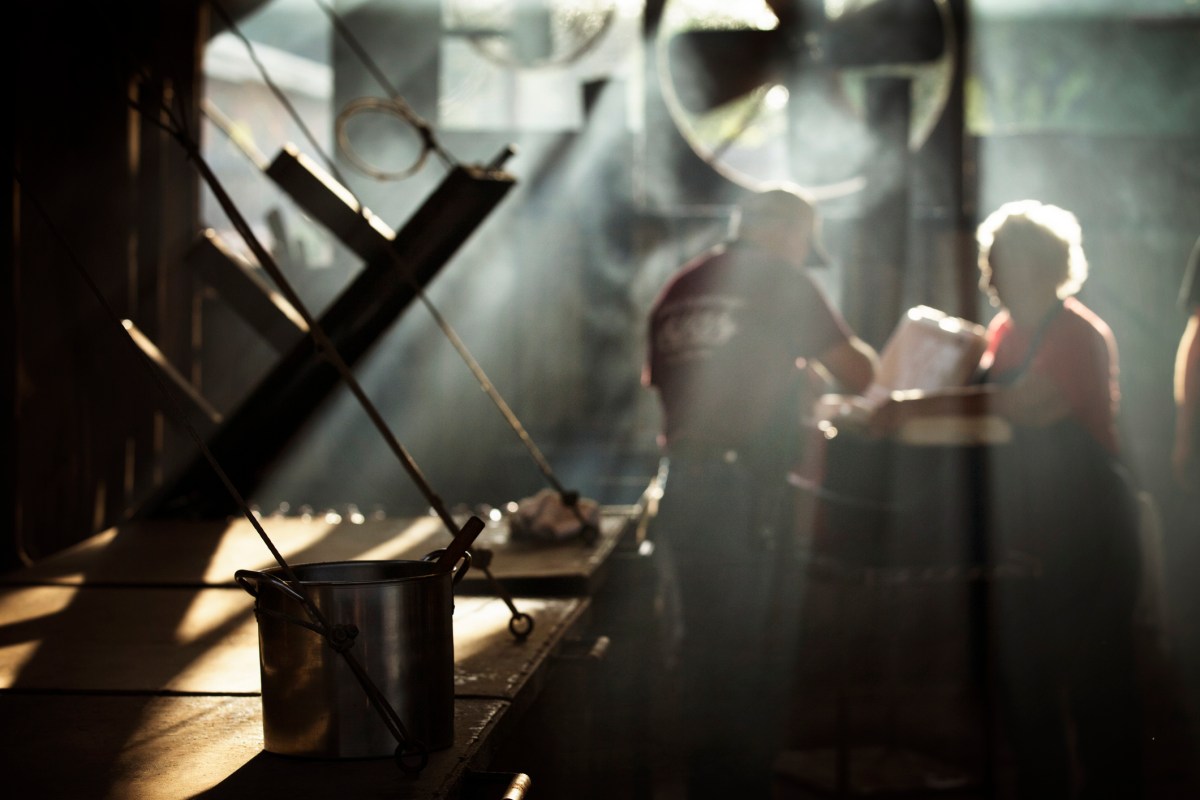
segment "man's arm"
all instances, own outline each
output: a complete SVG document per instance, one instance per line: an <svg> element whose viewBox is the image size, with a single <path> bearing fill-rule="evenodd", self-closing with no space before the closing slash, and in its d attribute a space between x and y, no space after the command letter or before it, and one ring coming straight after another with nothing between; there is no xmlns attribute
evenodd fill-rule
<svg viewBox="0 0 1200 800"><path fill-rule="evenodd" d="M843 390L849 393L863 394L874 381L879 362L878 356L872 347L854 335L829 348L817 359Z"/></svg>

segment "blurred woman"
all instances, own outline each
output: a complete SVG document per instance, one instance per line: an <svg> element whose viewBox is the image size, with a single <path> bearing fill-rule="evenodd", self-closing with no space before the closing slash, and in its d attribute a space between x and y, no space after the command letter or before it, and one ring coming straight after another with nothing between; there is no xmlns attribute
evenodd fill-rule
<svg viewBox="0 0 1200 800"><path fill-rule="evenodd" d="M1141 794L1141 717L1134 663L1133 621L1139 574L1136 493L1121 460L1116 421L1119 400L1117 349L1109 327L1074 296L1088 276L1080 226L1073 214L1055 206L1027 199L1002 205L978 227L980 284L999 311L988 328L988 343L975 385L916 397L901 395L884 404L869 422L874 433L891 432L916 417L945 414L996 414L1011 422L1012 442L995 447L989 463L989 531L994 559L1019 552L1039 565L1040 578L996 581L993 589L1002 722L1016 765L1018 797L1056 798L1137 797ZM1076 764L1082 785L1075 787Z"/></svg>

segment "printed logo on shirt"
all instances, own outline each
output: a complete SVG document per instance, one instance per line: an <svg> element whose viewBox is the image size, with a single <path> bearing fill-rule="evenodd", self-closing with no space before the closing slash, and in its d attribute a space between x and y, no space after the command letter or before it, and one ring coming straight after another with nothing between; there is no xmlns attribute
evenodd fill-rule
<svg viewBox="0 0 1200 800"><path fill-rule="evenodd" d="M659 356L670 359L694 358L705 354L726 344L737 334L739 327L734 312L745 303L735 298L710 296L673 305L663 312L656 330L654 344Z"/></svg>

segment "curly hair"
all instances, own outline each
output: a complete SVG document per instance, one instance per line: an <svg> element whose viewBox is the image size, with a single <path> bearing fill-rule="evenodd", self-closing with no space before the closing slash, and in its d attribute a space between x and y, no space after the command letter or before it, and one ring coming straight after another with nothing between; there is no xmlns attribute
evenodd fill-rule
<svg viewBox="0 0 1200 800"><path fill-rule="evenodd" d="M979 248L979 265L982 287L988 291L992 270L990 260L992 250L999 242L1007 257L1015 257L1027 260L1054 274L1058 297L1064 298L1077 293L1087 279L1088 265L1082 246L1082 231L1077 218L1070 211L1034 200L1021 200L1003 204L978 226L976 237Z"/></svg>

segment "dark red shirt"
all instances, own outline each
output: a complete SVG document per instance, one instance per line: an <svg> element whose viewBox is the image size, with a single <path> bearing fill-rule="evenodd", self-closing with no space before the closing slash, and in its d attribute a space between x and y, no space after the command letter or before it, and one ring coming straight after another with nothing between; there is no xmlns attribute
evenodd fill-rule
<svg viewBox="0 0 1200 800"><path fill-rule="evenodd" d="M704 445L737 448L757 437L769 436L777 424L796 426L801 411L795 404L804 359L818 356L851 335L845 323L807 273L747 244L721 246L689 263L664 287L649 314L649 350L644 379L659 391L664 413L664 436L667 447L684 440Z"/></svg>
<svg viewBox="0 0 1200 800"><path fill-rule="evenodd" d="M1028 367L1031 372L1051 379L1069 404L1071 415L1111 453L1117 454L1119 450L1116 420L1120 397L1118 379L1118 355L1114 337L1106 323L1073 296L1064 301L1062 310L1049 322L1038 349ZM1034 330L1017 326L1006 311L1001 311L990 324L988 332L988 349L983 358L984 366L991 362L990 375L1000 383L1013 376L1025 361L1035 334Z"/></svg>

